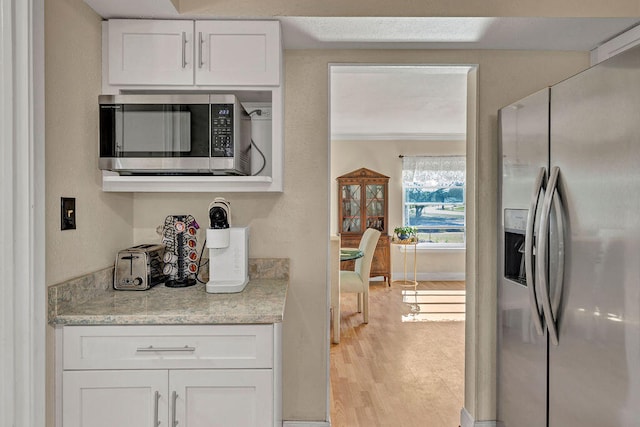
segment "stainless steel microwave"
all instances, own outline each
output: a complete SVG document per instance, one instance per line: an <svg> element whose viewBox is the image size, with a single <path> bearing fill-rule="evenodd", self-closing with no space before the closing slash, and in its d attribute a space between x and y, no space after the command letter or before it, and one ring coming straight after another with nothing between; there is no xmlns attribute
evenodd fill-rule
<svg viewBox="0 0 640 427"><path fill-rule="evenodd" d="M126 174L192 174L247 175L251 173L250 155L251 143L251 119L235 95L207 94L124 94L124 95L99 95L100 119L100 149L99 168Z"/></svg>

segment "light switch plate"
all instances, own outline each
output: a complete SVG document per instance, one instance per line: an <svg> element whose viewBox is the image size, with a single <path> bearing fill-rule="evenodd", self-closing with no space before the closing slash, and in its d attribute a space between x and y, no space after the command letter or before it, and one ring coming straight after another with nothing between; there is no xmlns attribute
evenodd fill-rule
<svg viewBox="0 0 640 427"><path fill-rule="evenodd" d="M67 230L76 229L76 198L61 197L61 230Z"/></svg>

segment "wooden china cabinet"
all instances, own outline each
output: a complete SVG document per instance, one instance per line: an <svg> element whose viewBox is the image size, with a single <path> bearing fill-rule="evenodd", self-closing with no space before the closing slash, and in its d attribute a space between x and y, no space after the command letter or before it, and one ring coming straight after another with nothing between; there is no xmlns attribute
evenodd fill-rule
<svg viewBox="0 0 640 427"><path fill-rule="evenodd" d="M390 285L390 239L388 233L388 185L389 177L365 168L360 168L337 178L338 184L338 225L342 248L358 248L362 235L367 228L373 228L378 230L382 233L377 244L372 263L370 277L383 276L386 282ZM354 261L346 261L341 263L341 270L352 270L354 266Z"/></svg>

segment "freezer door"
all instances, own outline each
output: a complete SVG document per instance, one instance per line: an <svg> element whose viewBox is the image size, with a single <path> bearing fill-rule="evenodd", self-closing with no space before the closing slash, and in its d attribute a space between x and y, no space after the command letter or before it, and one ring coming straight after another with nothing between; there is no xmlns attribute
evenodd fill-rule
<svg viewBox="0 0 640 427"><path fill-rule="evenodd" d="M501 144L501 203L498 215L500 226L499 234L498 309L498 354L497 413L500 427L542 427L546 425L546 392L547 388L546 351L546 335L540 335L535 325L534 310L541 310L534 297L532 309L531 291L535 289L531 279L525 281L524 246L526 223L536 191L536 182L542 169L543 179L548 165L548 144L549 90L545 89L500 110L499 128ZM539 208L544 193L539 191ZM534 212L532 220L540 215ZM540 184L544 186L544 178Z"/></svg>
<svg viewBox="0 0 640 427"><path fill-rule="evenodd" d="M640 48L634 48L551 88L551 165L560 168L558 189L565 209L565 243L564 287L556 316L559 343L549 347L549 427L637 427L640 419L640 90ZM552 297L556 290L551 282ZM555 257L550 250L550 262Z"/></svg>

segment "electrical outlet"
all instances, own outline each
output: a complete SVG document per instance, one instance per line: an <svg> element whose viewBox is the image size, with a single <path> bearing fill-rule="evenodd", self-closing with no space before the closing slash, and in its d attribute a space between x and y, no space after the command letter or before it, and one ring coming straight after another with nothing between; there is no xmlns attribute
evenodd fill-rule
<svg viewBox="0 0 640 427"><path fill-rule="evenodd" d="M261 109L262 113L262 117L264 120L273 118L272 117L272 110L270 106L268 107L264 107Z"/></svg>
<svg viewBox="0 0 640 427"><path fill-rule="evenodd" d="M76 198L71 198L61 197L61 230L67 230L76 229Z"/></svg>
<svg viewBox="0 0 640 427"><path fill-rule="evenodd" d="M272 104L265 102L246 102L242 104L248 113L252 113L251 116L252 121L270 121L272 118ZM257 114L257 111L260 111L260 114Z"/></svg>

